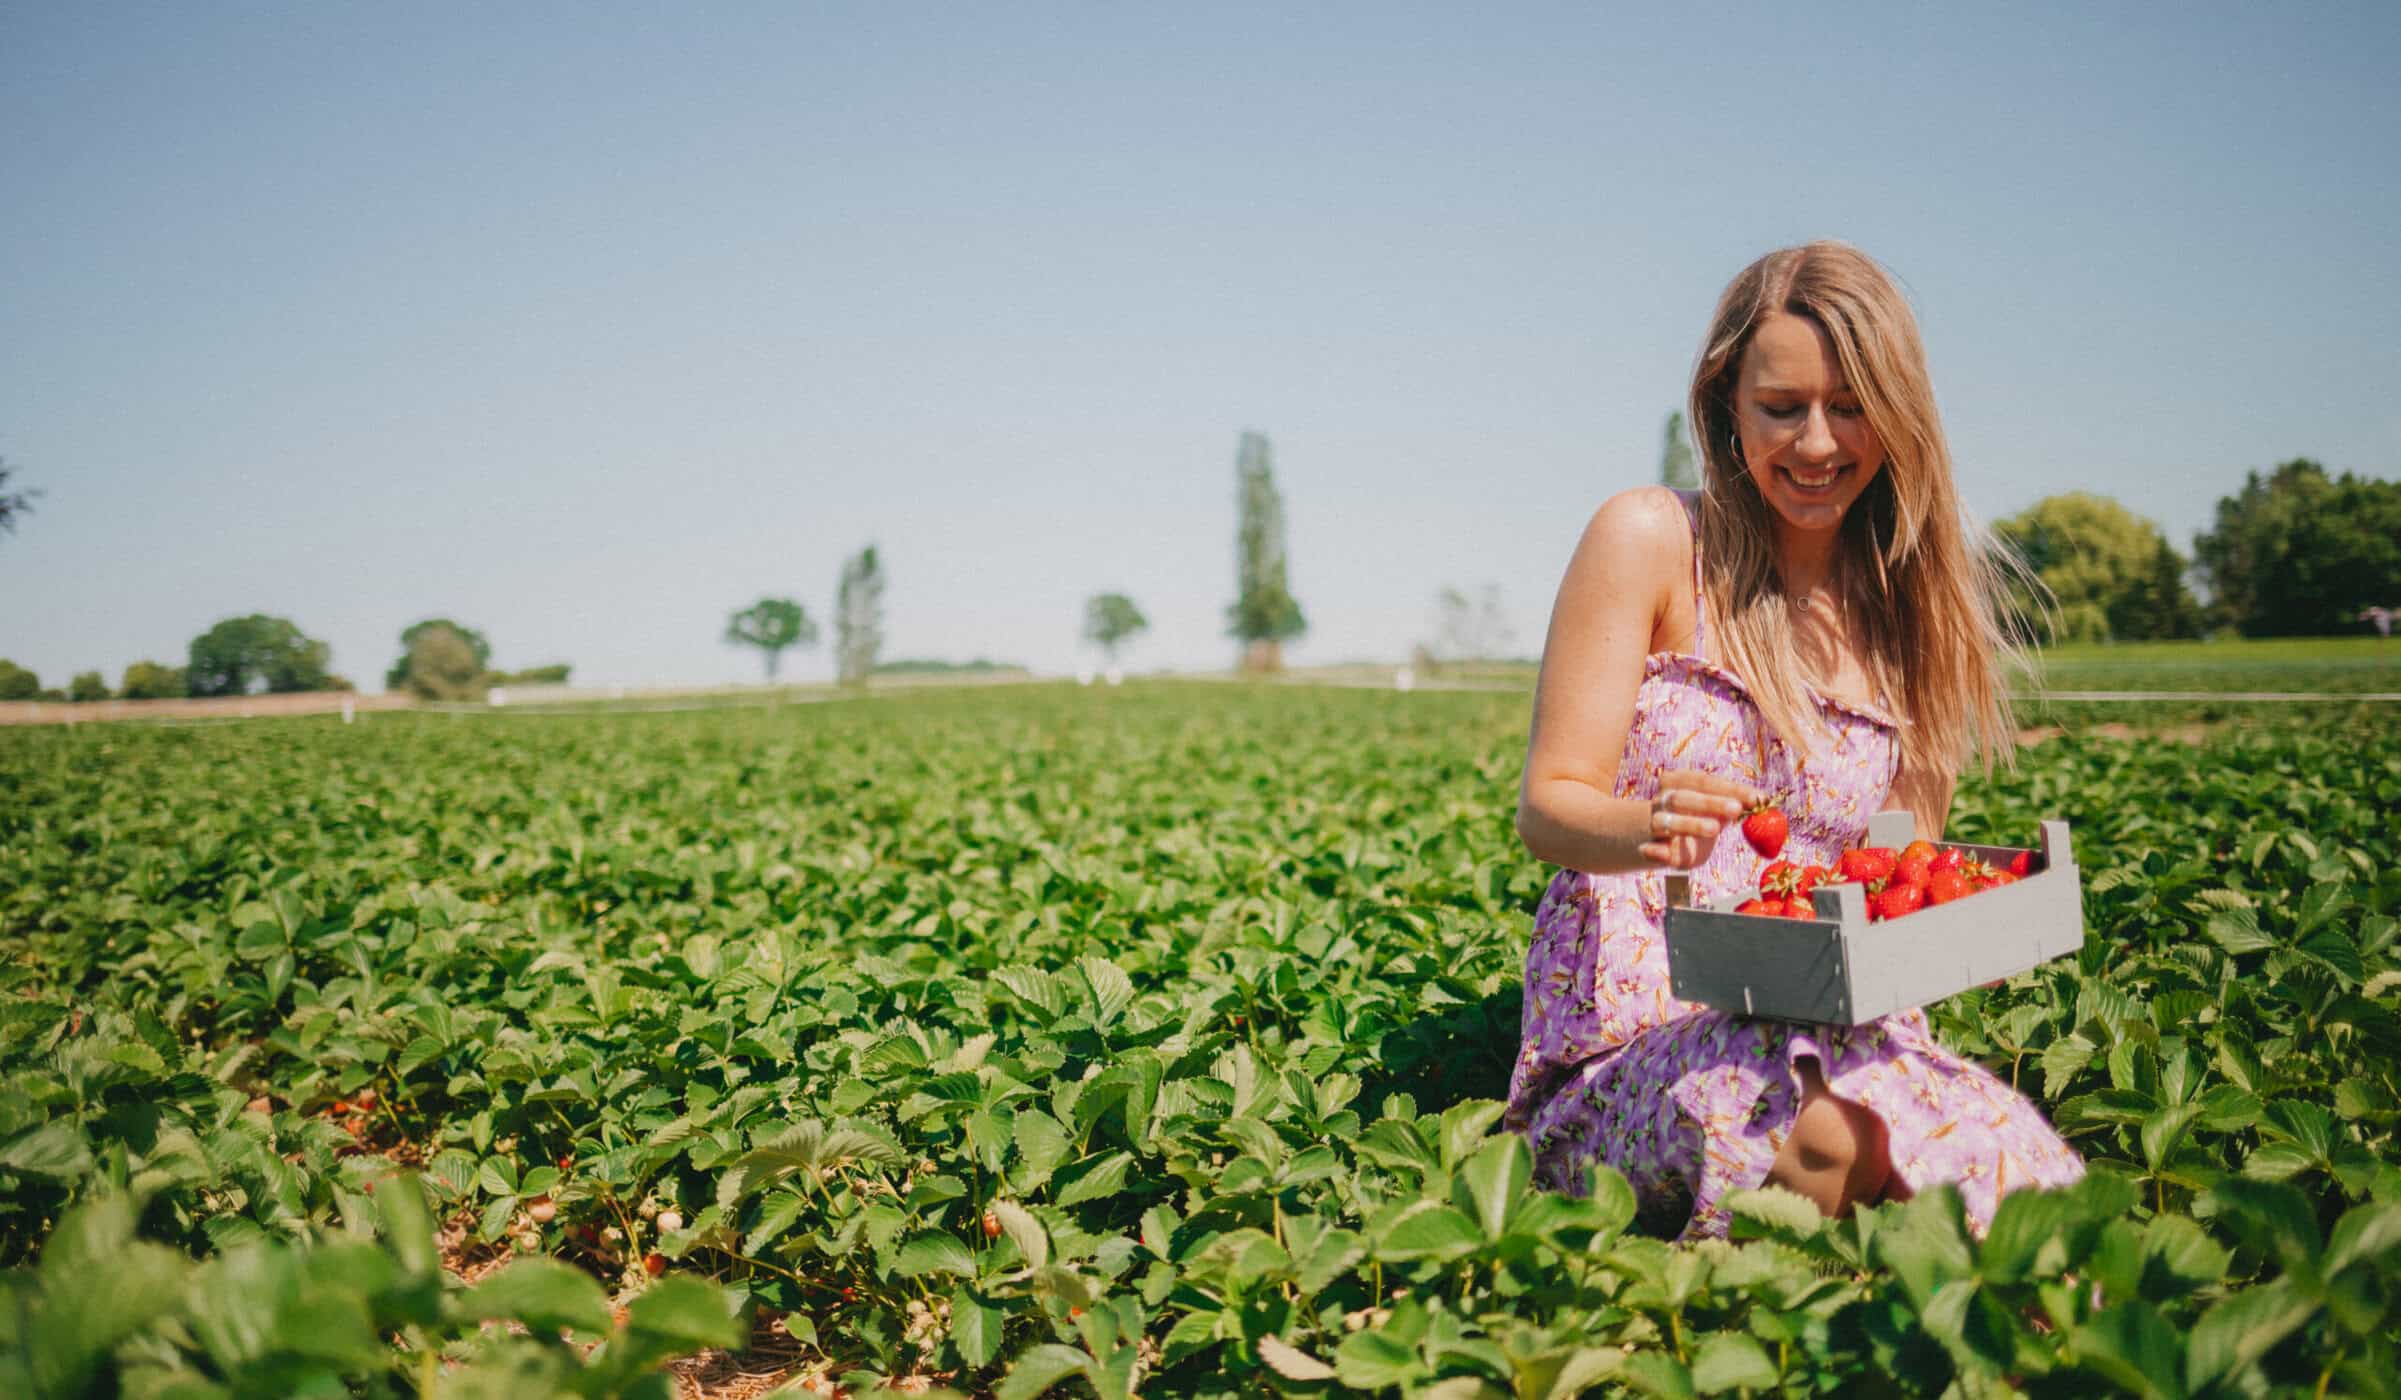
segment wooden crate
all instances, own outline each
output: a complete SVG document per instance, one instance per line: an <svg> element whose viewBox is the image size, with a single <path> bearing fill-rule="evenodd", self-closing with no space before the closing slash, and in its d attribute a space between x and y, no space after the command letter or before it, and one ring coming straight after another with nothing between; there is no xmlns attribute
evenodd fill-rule
<svg viewBox="0 0 2401 1400"><path fill-rule="evenodd" d="M1674 996L1731 1012L1775 1019L1855 1025L1932 1002L2079 951L2084 941L2080 882L2066 822L2044 820L2030 875L2015 882L1885 922L1868 921L1864 886L1854 883L1819 887L1811 897L1818 917L1804 920L1749 916L1691 903L1688 876L1669 876L1665 939ZM1908 812L1882 812L1871 819L1865 844L1901 848L1913 837L1914 821ZM2021 852L2016 848L1944 843L2004 868Z"/></svg>

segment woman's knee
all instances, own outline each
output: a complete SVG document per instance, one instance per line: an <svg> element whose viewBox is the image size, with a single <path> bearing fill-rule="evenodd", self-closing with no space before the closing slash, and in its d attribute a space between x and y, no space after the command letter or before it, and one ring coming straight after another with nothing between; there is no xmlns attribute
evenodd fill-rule
<svg viewBox="0 0 2401 1400"><path fill-rule="evenodd" d="M1862 1142L1859 1123L1845 1110L1848 1106L1829 1095L1813 1096L1796 1117L1788 1147L1795 1166L1804 1171L1850 1177L1869 1144Z"/></svg>
<svg viewBox="0 0 2401 1400"><path fill-rule="evenodd" d="M1881 1198L1891 1178L1888 1131L1878 1114L1859 1105L1822 1092L1810 1095L1795 1120L1793 1130L1769 1175L1770 1181L1802 1192L1830 1216L1845 1215L1856 1204L1871 1203Z"/></svg>

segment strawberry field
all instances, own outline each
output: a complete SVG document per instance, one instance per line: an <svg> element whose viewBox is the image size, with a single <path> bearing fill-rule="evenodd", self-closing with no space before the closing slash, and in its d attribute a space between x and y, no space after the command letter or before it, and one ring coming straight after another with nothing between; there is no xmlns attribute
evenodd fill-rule
<svg viewBox="0 0 2401 1400"><path fill-rule="evenodd" d="M1400 1394L2386 1394L2401 1384L2401 976L2401 735L2376 706L2289 707L2179 743L2056 738L1961 793L1954 837L2023 844L2040 815L2074 823L2090 937L2083 955L1930 1009L1940 1035L2037 1098L2093 1166L2077 1189L2012 1195L1979 1241L1945 1190L1831 1224L1777 1192L1744 1199L1735 1241L1682 1248L1641 1234L1624 1183L1597 1171L1580 1199L1530 1191L1524 1144L1494 1131L1515 1037L1528 917L1545 878L1510 830L1525 696L1138 685L1107 692L1045 687L767 710L578 717L438 716L0 733L0 1394L671 1394L673 1357L743 1347L822 1389L1029 1395Z"/></svg>

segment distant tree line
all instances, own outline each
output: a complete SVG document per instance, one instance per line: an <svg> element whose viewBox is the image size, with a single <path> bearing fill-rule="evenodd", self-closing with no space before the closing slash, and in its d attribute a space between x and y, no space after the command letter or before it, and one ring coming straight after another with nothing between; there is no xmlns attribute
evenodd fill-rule
<svg viewBox="0 0 2401 1400"><path fill-rule="evenodd" d="M2109 498L2083 491L2049 497L1998 524L1997 532L2014 546L2051 596L2048 612L2029 590L2016 599L2022 615L2048 620L2046 641L2097 641L2185 638L2202 636L2205 616L2185 578L2189 565L2157 527Z"/></svg>
<svg viewBox="0 0 2401 1400"><path fill-rule="evenodd" d="M983 658L960 662L934 658L899 658L880 662L874 668L877 675L930 675L1007 673L1024 670L1020 665Z"/></svg>
<svg viewBox="0 0 2401 1400"><path fill-rule="evenodd" d="M2239 492L2218 501L2213 529L2195 539L2198 571L2211 590L2211 620L2250 636L2294 636L2356 630L2364 608L2401 606L2401 482L2378 480L2349 473L2332 476L2316 461L2294 458L2264 476L2252 471Z"/></svg>
<svg viewBox="0 0 2401 1400"><path fill-rule="evenodd" d="M2057 640L2127 640L2197 637L2216 630L2252 637L2324 635L2358 631L2365 608L2401 606L2401 484L2346 473L2333 477L2317 462L2295 458L2266 473L2251 472L2241 490L2218 501L2212 528L2197 536L2189 562L2155 526L2106 497L2080 492L2051 497L1998 524L2056 598L2053 631ZM2197 598L2190 579L2207 589L2206 603Z"/></svg>
<svg viewBox="0 0 2401 1400"><path fill-rule="evenodd" d="M846 686L862 686L878 668L877 659L883 643L882 602L884 575L876 546L871 544L844 561L838 576L834 612L836 665L839 682ZM779 673L782 654L789 649L814 646L821 631L802 603L789 597L768 596L731 615L722 638L729 644L753 647L760 652L768 684L773 685Z"/></svg>
<svg viewBox="0 0 2401 1400"><path fill-rule="evenodd" d="M1433 637L1414 646L1411 665L1431 675L1450 665L1497 662L1507 659L1515 637L1502 603L1499 583L1487 582L1473 599L1456 585L1445 585L1435 597Z"/></svg>
<svg viewBox="0 0 2401 1400"><path fill-rule="evenodd" d="M146 660L130 664L114 692L97 669L76 674L64 690L43 688L31 670L0 658L0 700L43 700L76 703L113 699L151 700L356 689L351 680L330 671L330 646L307 636L289 619L255 614L220 621L191 642L182 667ZM387 688L431 700L475 699L497 684L565 683L572 669L563 663L504 673L489 668L490 645L481 632L444 617L415 623L401 633L401 655L386 674Z"/></svg>
<svg viewBox="0 0 2401 1400"><path fill-rule="evenodd" d="M572 671L569 664L552 664L515 671L499 671L490 666L491 647L483 632L448 618L431 618L410 625L400 635L401 654L386 674L386 690L406 692L427 701L479 701L493 688L514 685L566 684Z"/></svg>
<svg viewBox="0 0 2401 1400"><path fill-rule="evenodd" d="M193 642L184 667L143 660L128 668L116 694L125 698L164 698L352 688L350 681L330 673L330 647L305 635L289 619L255 615L222 622ZM1229 632L1242 644L1246 669L1279 670L1282 644L1305 633L1306 620L1289 586L1282 496L1273 479L1271 446L1263 433L1244 431L1237 452L1236 598L1227 611ZM411 624L401 635L399 656L385 674L386 688L433 700L466 700L503 684L564 683L570 672L564 664L506 673L491 667L491 646L479 629L439 616ZM998 668L998 663L881 662L885 578L877 548L872 543L842 563L832 615L837 676L844 685L862 685L878 671ZM722 638L758 650L769 684L777 679L785 652L816 645L821 629L798 599L769 595L730 615ZM1151 626L1137 603L1123 592L1104 592L1087 599L1081 634L1114 664L1121 650ZM78 674L66 691L45 690L31 671L0 659L0 698L106 699L111 693L99 672ZM30 494L0 492L0 528L10 528L30 506ZM0 488L8 481L8 468L0 464Z"/></svg>

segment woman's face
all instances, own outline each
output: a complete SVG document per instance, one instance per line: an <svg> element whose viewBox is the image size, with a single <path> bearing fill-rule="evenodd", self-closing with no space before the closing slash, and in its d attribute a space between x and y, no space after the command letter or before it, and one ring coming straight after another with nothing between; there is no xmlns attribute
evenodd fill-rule
<svg viewBox="0 0 2401 1400"><path fill-rule="evenodd" d="M1734 417L1744 465L1763 496L1787 528L1809 535L1834 531L1883 465L1883 447L1845 379L1830 336L1812 319L1777 311L1759 323L1744 354L1735 386Z"/></svg>

